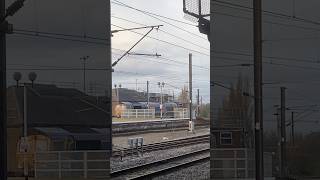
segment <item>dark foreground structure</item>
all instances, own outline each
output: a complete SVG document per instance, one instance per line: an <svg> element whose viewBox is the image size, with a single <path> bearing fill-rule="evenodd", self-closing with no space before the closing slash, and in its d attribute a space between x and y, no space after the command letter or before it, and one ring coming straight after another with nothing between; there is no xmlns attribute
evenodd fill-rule
<svg viewBox="0 0 320 180"><path fill-rule="evenodd" d="M18 87L14 86L8 88L8 150L8 168L9 174L14 175L21 174L23 161L23 153L19 152L25 124L22 118L27 117L27 135L29 144L33 146L29 148L28 152L30 161L30 171L34 168L32 161L36 152L43 151L67 151L90 150L111 150L111 141L110 137L111 127L108 122L109 114L106 110L107 106L106 99L89 96L76 89L68 88L60 88L54 85L46 85L36 84L33 86L29 85L25 88L21 86ZM24 100L27 99L26 108L26 116L24 113ZM28 92L24 93L25 89Z"/></svg>

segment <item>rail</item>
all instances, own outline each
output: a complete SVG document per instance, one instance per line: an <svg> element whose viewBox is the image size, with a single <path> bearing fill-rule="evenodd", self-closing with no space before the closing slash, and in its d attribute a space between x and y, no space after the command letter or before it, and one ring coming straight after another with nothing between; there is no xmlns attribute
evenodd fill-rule
<svg viewBox="0 0 320 180"><path fill-rule="evenodd" d="M111 172L111 177L114 178L122 177L126 177L126 179L151 179L160 175L165 175L163 174L178 170L180 168L188 166L204 161L208 161L210 158L210 153L209 155L210 149L209 148L205 149L204 149L185 154L159 160L141 165L128 168L113 172ZM187 158L191 158L192 159L186 161ZM162 166L164 167L159 167Z"/></svg>
<svg viewBox="0 0 320 180"><path fill-rule="evenodd" d="M209 143L209 135L203 135L199 136L196 136L188 138L179 139L168 141L150 144L147 144L142 147L143 148L143 152L148 152L158 150L173 148L180 147L197 144L204 143ZM112 156L117 157L117 156L122 158L122 157L130 155L137 152L138 151L133 151L133 149L131 148L120 148L112 151Z"/></svg>

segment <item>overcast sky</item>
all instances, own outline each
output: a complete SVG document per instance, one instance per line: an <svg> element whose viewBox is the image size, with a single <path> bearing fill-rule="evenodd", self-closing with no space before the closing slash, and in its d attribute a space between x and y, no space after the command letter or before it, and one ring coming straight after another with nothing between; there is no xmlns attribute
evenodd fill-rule
<svg viewBox="0 0 320 180"><path fill-rule="evenodd" d="M139 9L161 15L188 23L188 25L162 18L158 16L152 17L138 11L118 5L117 3L112 3L112 29L122 29L116 26L128 28L141 27L141 25L164 25L158 30L153 30L149 36L168 42L168 43L158 41L150 38L146 38L135 48L132 51L137 53L160 54L162 58L153 58L141 56L133 56L125 57L115 68L115 72L113 78L115 84L122 84L123 87L136 88L136 80L138 83L138 88L142 90L146 90L146 81L150 81L150 85L151 91L159 92L159 87L155 84L158 82L164 82L169 84L165 86L165 91L171 94L174 90L176 94L180 92L182 87L188 85L188 53L193 53L193 74L194 92L199 87L204 102L209 102L209 47L209 43L206 36L199 33L195 23L184 18L182 1L174 0L139 0L135 1L125 0L121 2ZM125 50L129 49L134 43L138 41L142 36L128 31L126 32L115 33L112 39L113 52L115 61L123 53L117 49ZM134 31L144 34L151 29L143 29ZM132 74L129 76L121 71L137 73L137 75ZM167 44L172 43L178 46ZM170 36L172 34L177 37ZM177 26L178 28L172 26Z"/></svg>

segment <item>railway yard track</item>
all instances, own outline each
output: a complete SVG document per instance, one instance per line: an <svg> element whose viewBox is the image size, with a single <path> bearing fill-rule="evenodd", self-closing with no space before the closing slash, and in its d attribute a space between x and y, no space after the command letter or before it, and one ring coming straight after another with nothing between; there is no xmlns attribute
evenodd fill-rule
<svg viewBox="0 0 320 180"><path fill-rule="evenodd" d="M150 179L161 176L165 174L167 174L192 166L209 161L210 159L210 151L209 147L204 149L195 151L167 158L162 159L144 164L112 172L111 171L111 175L112 179Z"/></svg>
<svg viewBox="0 0 320 180"><path fill-rule="evenodd" d="M114 149L112 153L112 156L115 157L123 157L137 153L137 149L138 150L141 152L148 152L158 150L162 150L180 147L184 147L185 146L198 144L205 143L209 143L210 138L209 135L202 135L200 136L195 136L187 138L174 140L161 142L157 143L149 144L144 145L143 148L136 149L128 148Z"/></svg>

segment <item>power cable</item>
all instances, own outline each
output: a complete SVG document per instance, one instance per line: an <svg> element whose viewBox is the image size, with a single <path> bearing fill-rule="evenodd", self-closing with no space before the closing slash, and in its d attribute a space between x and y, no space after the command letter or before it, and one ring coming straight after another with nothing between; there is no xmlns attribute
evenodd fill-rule
<svg viewBox="0 0 320 180"><path fill-rule="evenodd" d="M207 41L207 39L199 35L192 32L186 30L169 22L168 22L156 17L156 16L151 14L150 12L144 11L138 9L121 2L116 0L112 1L112 3L118 5L128 8L138 11L146 15L158 20L167 24L175 28L190 34L199 38L203 39ZM116 2L118 3L115 3Z"/></svg>
<svg viewBox="0 0 320 180"><path fill-rule="evenodd" d="M315 21L303 18L297 17L298 16L293 16L282 13L270 11L264 10L262 10L262 12L270 16L282 18L284 18L288 20L293 20L295 21L307 23L315 25L320 25L320 22ZM253 7L246 6L238 4L235 4L230 2L226 2L218 0L214 0L213 2L230 5L234 7L242 8L242 10L250 10L251 13L253 9Z"/></svg>
<svg viewBox="0 0 320 180"><path fill-rule="evenodd" d="M159 41L170 45L184 49L190 51L200 54L204 55L205 56L211 56L208 54L204 53L200 51L194 50L189 48L183 47L185 46L178 45L174 43L170 42L160 39L150 36L145 36L151 39ZM130 32L140 35L142 35L144 34L134 31L131 30ZM110 25L120 28L124 29L126 28L113 24Z"/></svg>
<svg viewBox="0 0 320 180"><path fill-rule="evenodd" d="M178 36L173 34L161 29L159 29L159 31L164 33L172 37L174 37L188 43L198 47L206 50L210 50L210 49L203 46L197 44L191 41ZM123 18L115 16L111 16L111 17L122 20L128 22L139 25L144 25L144 24L133 21Z"/></svg>

